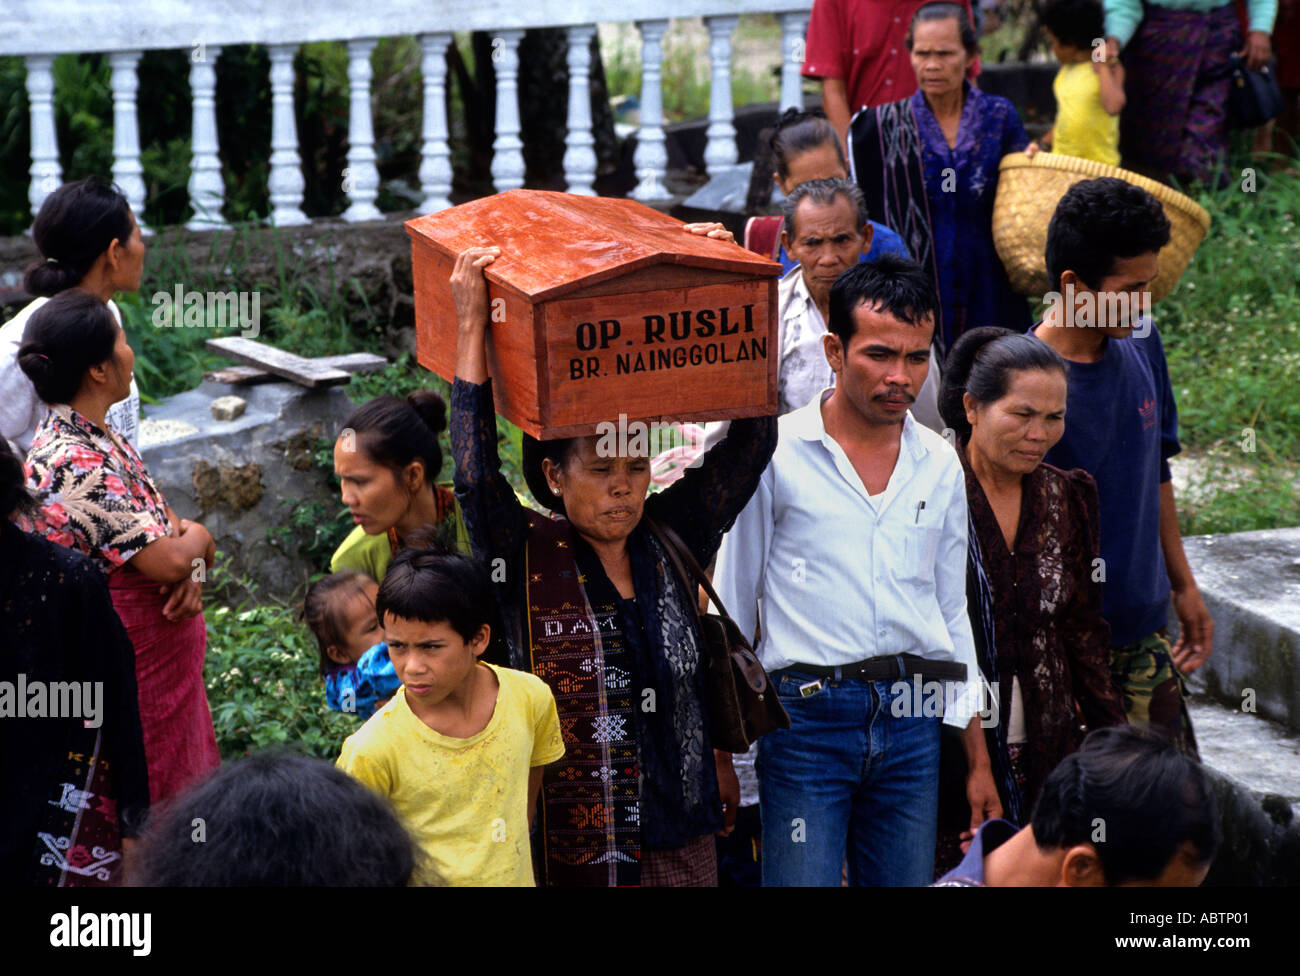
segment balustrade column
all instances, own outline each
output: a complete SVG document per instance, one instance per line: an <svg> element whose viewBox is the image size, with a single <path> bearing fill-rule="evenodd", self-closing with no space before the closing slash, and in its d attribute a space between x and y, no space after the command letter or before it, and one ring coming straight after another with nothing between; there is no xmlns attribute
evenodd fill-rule
<svg viewBox="0 0 1300 976"><path fill-rule="evenodd" d="M782 56L780 109L783 113L788 107L803 108L801 69L806 52L805 32L810 16L809 11L795 11L780 14L779 19L782 30Z"/></svg>
<svg viewBox="0 0 1300 976"><path fill-rule="evenodd" d="M523 159L517 85L518 67L518 46L525 32L519 29L497 31L492 40L492 58L496 74L496 133L493 145L494 153L490 172L498 192L523 187L525 164Z"/></svg>
<svg viewBox="0 0 1300 976"><path fill-rule="evenodd" d="M423 87L423 106L422 151L419 177L424 198L420 206L421 213L433 213L452 206L449 197L453 174L451 165L445 102L446 52L454 36L449 33L421 34Z"/></svg>
<svg viewBox="0 0 1300 976"><path fill-rule="evenodd" d="M348 72L350 91L349 148L345 171L344 189L352 203L342 216L349 223L382 219L382 214L375 204L379 186L379 176L375 161L374 142L371 107L371 55L377 43L374 39L348 40L349 67Z"/></svg>
<svg viewBox="0 0 1300 976"><path fill-rule="evenodd" d="M46 197L60 186L62 177L59 161L53 102L54 86L52 67L54 57L50 55L33 55L25 58L26 70L26 86L30 108L31 155L29 195L33 216L37 214Z"/></svg>
<svg viewBox="0 0 1300 976"><path fill-rule="evenodd" d="M296 128L293 93L295 44L268 45L272 99L272 130L269 187L272 208L271 219L276 226L288 226L308 223L309 219L300 208L305 188Z"/></svg>
<svg viewBox="0 0 1300 976"><path fill-rule="evenodd" d="M125 196L143 233L148 231L143 218L145 191L140 152L136 97L138 89L137 66L141 51L116 51L109 54L114 126L112 175L114 180Z"/></svg>
<svg viewBox="0 0 1300 976"><path fill-rule="evenodd" d="M711 88L710 95L709 124L706 131L707 141L705 156L706 167L711 177L735 166L738 160L733 117L731 90L731 36L738 24L737 16L705 17L705 23L710 35Z"/></svg>
<svg viewBox="0 0 1300 976"><path fill-rule="evenodd" d="M636 200L653 201L665 199L669 196L665 184L667 161L662 109L662 42L670 21L663 19L636 22L642 38L642 80L637 141L634 160L638 184L631 194Z"/></svg>
<svg viewBox="0 0 1300 976"><path fill-rule="evenodd" d="M591 56L591 43L596 31L595 24L568 27L567 34L568 50L569 90L566 149L563 164L569 192L582 195L595 195L594 186L597 165L592 128L589 79Z"/></svg>
<svg viewBox="0 0 1300 976"><path fill-rule="evenodd" d="M221 52L219 46L199 46L191 52L190 84L192 95L192 159L188 193L194 214L185 226L195 230L226 226L221 212L224 198L224 187L218 150L215 97L215 63Z"/></svg>

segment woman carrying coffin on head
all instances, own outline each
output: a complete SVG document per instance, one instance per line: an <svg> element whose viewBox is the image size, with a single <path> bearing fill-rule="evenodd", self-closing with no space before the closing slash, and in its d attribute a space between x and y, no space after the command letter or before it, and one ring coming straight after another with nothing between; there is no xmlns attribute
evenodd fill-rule
<svg viewBox="0 0 1300 976"><path fill-rule="evenodd" d="M701 564L709 563L726 532L753 492L777 442L775 417L734 420L727 437L669 488L648 498L650 458L604 451L599 437L524 442L523 466L532 494L558 517L543 516L522 506L500 470L492 388L484 352L489 308L483 270L500 252L495 248L469 248L458 257L451 281L459 319L458 359L450 411L456 489L476 556L493 568L513 665L542 677L554 692L567 747L564 759L546 768L539 820L542 883L553 885L716 885L715 834L734 821L739 792L728 753L715 753L710 740L704 652L693 603L658 536L646 525L651 518L676 532Z"/></svg>

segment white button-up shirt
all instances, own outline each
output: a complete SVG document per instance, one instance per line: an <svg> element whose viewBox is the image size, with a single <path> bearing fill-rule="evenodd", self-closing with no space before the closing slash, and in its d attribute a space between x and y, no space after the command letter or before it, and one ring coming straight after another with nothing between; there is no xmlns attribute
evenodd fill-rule
<svg viewBox="0 0 1300 976"><path fill-rule="evenodd" d="M963 469L954 450L943 438L905 415L898 458L885 491L872 498L841 446L826 433L820 406L830 389L779 420L779 443L756 491L721 544L714 579L715 588L738 626L750 640L761 622L760 660L769 672L799 664L838 667L874 657L908 653L938 661L965 663L969 682L946 689L944 723L964 729L978 709L979 673L966 605L967 509Z"/></svg>
<svg viewBox="0 0 1300 976"><path fill-rule="evenodd" d="M823 338L829 329L807 287L801 266L796 266L782 278L778 285L779 328L781 349L778 373L778 414L786 414L803 406L828 386L834 385L835 377L825 356Z"/></svg>

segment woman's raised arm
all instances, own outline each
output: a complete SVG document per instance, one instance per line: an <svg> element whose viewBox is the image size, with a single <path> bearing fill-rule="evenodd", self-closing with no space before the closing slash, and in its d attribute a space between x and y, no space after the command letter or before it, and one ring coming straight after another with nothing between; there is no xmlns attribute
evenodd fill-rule
<svg viewBox="0 0 1300 976"><path fill-rule="evenodd" d="M456 305L458 326L456 376L453 382L450 417L450 437L454 466L454 486L475 556L490 564L494 558L510 559L519 553L527 536L527 519L523 508L500 468L495 414L486 358L486 333L488 326L488 297L483 269L501 253L498 248L469 248L458 256L451 278L452 294Z"/></svg>

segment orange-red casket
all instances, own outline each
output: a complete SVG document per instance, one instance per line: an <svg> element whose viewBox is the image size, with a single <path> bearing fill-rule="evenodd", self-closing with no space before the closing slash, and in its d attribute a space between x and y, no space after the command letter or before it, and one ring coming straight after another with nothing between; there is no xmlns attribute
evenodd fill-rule
<svg viewBox="0 0 1300 976"><path fill-rule="evenodd" d="M488 357L497 411L531 435L544 439L592 434L603 421L719 420L776 413L778 352L776 284L780 265L735 245L686 233L681 222L631 200L516 189L406 222L412 244L418 361L448 380L455 373L457 329L449 282L456 255L470 246L498 246L502 254L486 269L490 315Z"/></svg>

